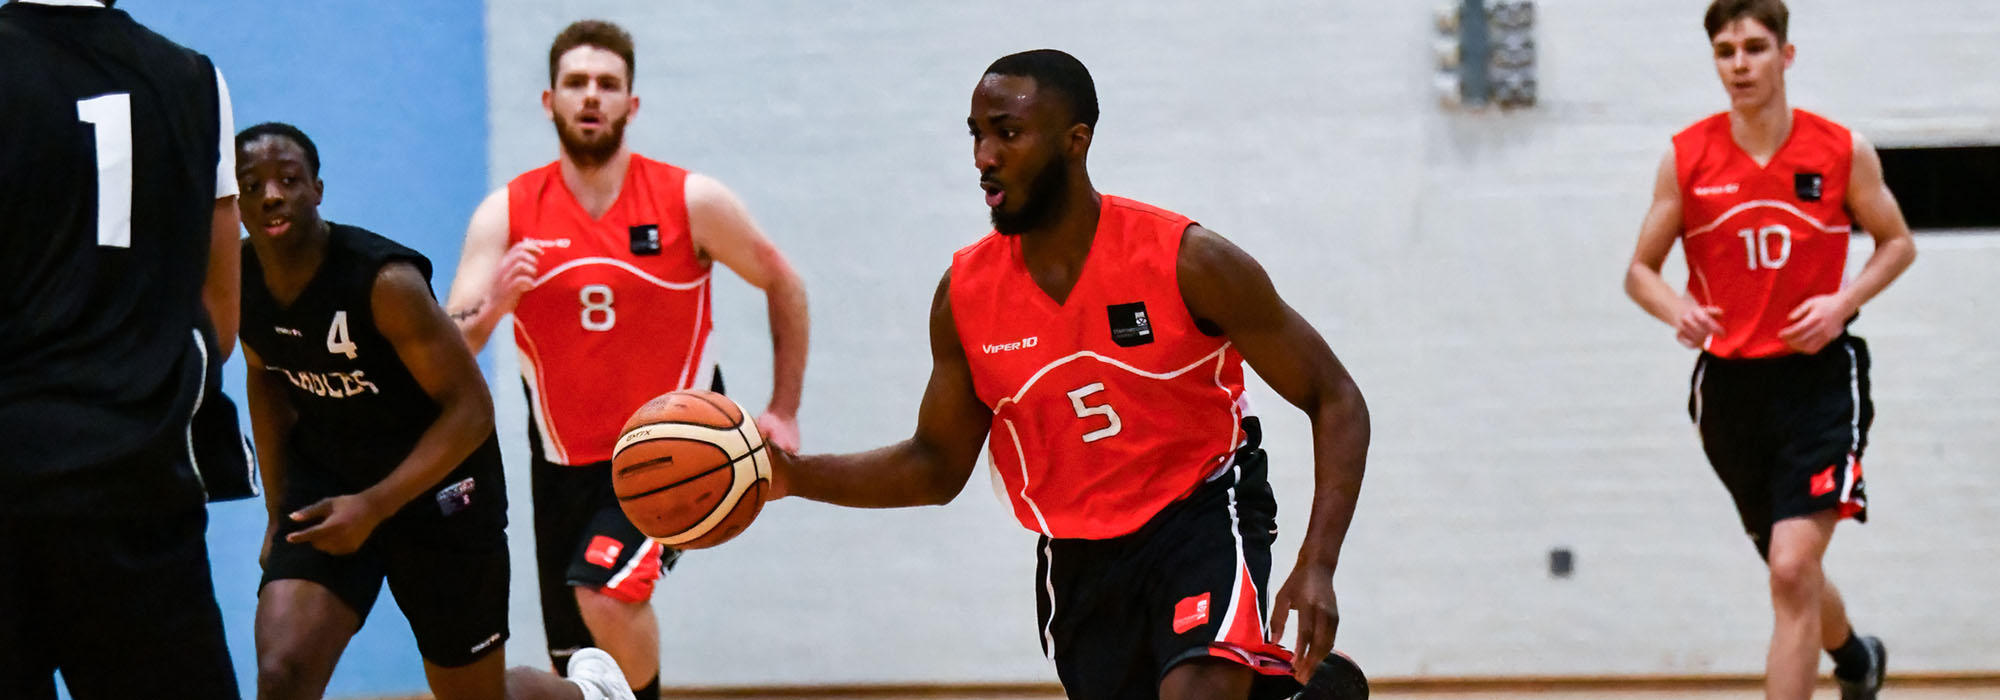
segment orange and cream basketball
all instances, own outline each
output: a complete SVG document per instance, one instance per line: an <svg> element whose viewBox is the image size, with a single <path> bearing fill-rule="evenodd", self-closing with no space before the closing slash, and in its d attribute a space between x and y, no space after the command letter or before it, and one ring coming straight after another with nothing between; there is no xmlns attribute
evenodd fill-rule
<svg viewBox="0 0 2000 700"><path fill-rule="evenodd" d="M641 532L663 544L681 549L701 549L721 544L741 533L760 512L770 480L771 462L761 433L738 404L719 393L691 390L665 393L641 406L626 423L613 450L613 487L624 513Z"/></svg>

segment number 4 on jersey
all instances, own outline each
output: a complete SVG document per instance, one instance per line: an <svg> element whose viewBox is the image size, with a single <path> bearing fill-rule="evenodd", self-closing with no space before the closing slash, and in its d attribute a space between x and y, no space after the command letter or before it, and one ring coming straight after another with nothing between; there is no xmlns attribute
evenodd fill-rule
<svg viewBox="0 0 2000 700"><path fill-rule="evenodd" d="M345 355L349 359L355 359L357 355L357 345L352 342L348 326L346 311L341 310L335 312L326 340L326 346L329 353Z"/></svg>

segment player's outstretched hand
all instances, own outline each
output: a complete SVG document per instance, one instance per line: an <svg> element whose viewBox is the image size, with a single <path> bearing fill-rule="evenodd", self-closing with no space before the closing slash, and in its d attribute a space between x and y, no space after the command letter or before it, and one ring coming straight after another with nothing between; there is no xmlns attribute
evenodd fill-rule
<svg viewBox="0 0 2000 700"><path fill-rule="evenodd" d="M497 266L496 274L487 297L496 306L496 310L501 313L511 312L525 292L532 288L539 273L538 260L541 246L531 241L523 240L510 247Z"/></svg>
<svg viewBox="0 0 2000 700"><path fill-rule="evenodd" d="M801 444L796 417L768 411L754 419L766 442L788 452L796 452Z"/></svg>
<svg viewBox="0 0 2000 700"><path fill-rule="evenodd" d="M1829 294L1811 297L1792 310L1787 319L1794 323L1779 331L1779 338L1793 349L1806 354L1816 353L1841 334L1846 321L1855 312L1839 294Z"/></svg>
<svg viewBox="0 0 2000 700"><path fill-rule="evenodd" d="M367 498L357 495L344 495L321 500L291 514L289 518L298 523L317 523L287 536L287 542L308 544L330 555L343 556L357 551L387 515L379 512Z"/></svg>
<svg viewBox="0 0 2000 700"><path fill-rule="evenodd" d="M1686 347L1698 349L1702 347L1710 336L1722 333L1724 329L1714 317L1722 312L1720 307L1695 304L1690 303L1685 307L1675 326L1677 340Z"/></svg>
<svg viewBox="0 0 2000 700"><path fill-rule="evenodd" d="M1295 677L1302 682L1308 680L1313 670L1333 649L1339 618L1336 598L1332 583L1333 566L1300 562L1273 598L1271 627L1273 640L1281 640L1285 630L1287 619L1294 610L1299 612L1293 663Z"/></svg>

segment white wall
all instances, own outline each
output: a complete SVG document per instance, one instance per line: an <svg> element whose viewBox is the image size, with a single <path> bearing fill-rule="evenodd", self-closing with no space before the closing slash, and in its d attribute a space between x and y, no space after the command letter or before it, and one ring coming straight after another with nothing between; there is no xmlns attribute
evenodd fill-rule
<svg viewBox="0 0 2000 700"><path fill-rule="evenodd" d="M1690 355L1622 295L1620 281L1657 162L1674 130L1726 105L1706 58L1699 0L1556 0L1539 3L1542 105L1522 113L1461 114L1439 110L1430 91L1431 3L1208 3L1185 0L1061 3L774 2L690 3L488 0L493 185L555 157L555 141L535 99L545 84L547 43L567 21L593 15L620 21L638 36L641 113L628 133L639 151L715 175L736 189L805 275L813 301L813 348L802 420L808 450L857 450L907 436L927 370L925 310L950 253L987 228L962 124L970 91L984 65L1006 52L1051 45L1077 54L1096 74L1104 112L1091 162L1098 187L1188 213L1260 257L1289 301L1319 327L1367 391L1376 430L1367 485L1338 579L1344 614L1340 643L1379 676L1739 673L1760 669L1769 616L1761 570L1683 414ZM659 593L667 685L1053 680L1033 631L1033 535L1013 525L980 476L948 507L874 513L780 501L738 542L686 558ZM1863 628L1888 637L1901 670L2000 670L1996 419L2000 419L1999 324L1991 320L2000 238L1990 233L1921 238L1922 259L1856 326L1875 348L1877 420L1867 461L1874 522L1841 528L1829 565ZM1885 146L2000 140L2000 6L1986 0L1796 2L1793 102L1845 122ZM1260 385L1282 510L1276 586L1295 552L1312 486L1305 420ZM724 274L716 314L732 393L754 406L769 390L762 297ZM525 478L516 478L515 660L540 659ZM496 378L511 465L526 463L512 357ZM1576 577L1552 580L1545 567L1551 546L1576 550Z"/></svg>

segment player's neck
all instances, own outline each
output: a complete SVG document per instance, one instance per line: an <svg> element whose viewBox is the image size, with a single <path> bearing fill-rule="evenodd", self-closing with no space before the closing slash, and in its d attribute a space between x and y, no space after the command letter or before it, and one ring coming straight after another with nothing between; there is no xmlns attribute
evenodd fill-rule
<svg viewBox="0 0 2000 700"><path fill-rule="evenodd" d="M600 164L585 166L578 163L567 153L563 154L560 161L561 174L566 187L590 217L594 219L603 217L617 200L630 165L632 154L628 148L621 146L617 152Z"/></svg>
<svg viewBox="0 0 2000 700"><path fill-rule="evenodd" d="M1761 165L1768 163L1787 140L1793 127L1793 114L1783 93L1779 93L1761 105L1732 108L1730 112L1731 136L1738 146Z"/></svg>
<svg viewBox="0 0 2000 700"><path fill-rule="evenodd" d="M1089 184L1087 178L1082 178L1082 186L1073 188L1068 192L1048 226L1029 230L1019 236L1023 261L1033 279L1060 304L1074 288L1093 244L1101 213L1101 196Z"/></svg>
<svg viewBox="0 0 2000 700"><path fill-rule="evenodd" d="M324 260L330 237L330 225L323 220L315 220L299 227L295 237L275 238L254 236L249 240L262 268L265 285L273 298L283 305L291 305L315 276Z"/></svg>

